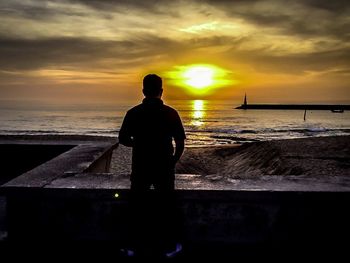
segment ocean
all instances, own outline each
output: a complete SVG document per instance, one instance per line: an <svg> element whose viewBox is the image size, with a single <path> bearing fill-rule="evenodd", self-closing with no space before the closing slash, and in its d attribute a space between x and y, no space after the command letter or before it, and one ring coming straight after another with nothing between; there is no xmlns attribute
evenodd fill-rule
<svg viewBox="0 0 350 263"><path fill-rule="evenodd" d="M304 122L304 111L300 110L241 110L233 109L239 105L226 101L185 100L181 101L165 101L165 103L177 109L182 119L187 135L186 146L203 146L227 144L239 144L245 142L284 139L321 136L344 135L350 135L350 112L336 113L329 111L307 111ZM82 135L105 136L113 137L117 136L125 113L134 104L126 102L121 102L97 104L81 104L77 105L66 103L55 104L31 103L8 101L0 101L0 135Z"/></svg>

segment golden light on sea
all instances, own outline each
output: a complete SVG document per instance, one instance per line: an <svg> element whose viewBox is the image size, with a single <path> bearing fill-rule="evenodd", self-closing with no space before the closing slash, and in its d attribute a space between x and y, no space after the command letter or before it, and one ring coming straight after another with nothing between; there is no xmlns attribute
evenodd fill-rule
<svg viewBox="0 0 350 263"><path fill-rule="evenodd" d="M192 103L192 119L191 124L195 126L199 126L203 125L203 119L205 116L205 105L203 100L193 100Z"/></svg>
<svg viewBox="0 0 350 263"><path fill-rule="evenodd" d="M215 65L209 64L192 64L188 65L175 66L173 70L166 72L165 75L168 79L169 83L175 86L182 87L189 91L191 93L195 95L205 95L211 93L216 89L221 87L228 86L237 82L236 80L232 79L231 74L232 72Z"/></svg>

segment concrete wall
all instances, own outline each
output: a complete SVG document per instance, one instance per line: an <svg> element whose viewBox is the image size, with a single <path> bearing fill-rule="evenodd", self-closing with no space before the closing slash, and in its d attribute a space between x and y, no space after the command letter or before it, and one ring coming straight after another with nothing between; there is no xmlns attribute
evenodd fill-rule
<svg viewBox="0 0 350 263"><path fill-rule="evenodd" d="M0 154L1 166L0 181L0 185L42 164L67 151L73 147L72 145L56 145L34 144L0 144Z"/></svg>
<svg viewBox="0 0 350 263"><path fill-rule="evenodd" d="M266 176L260 179L232 180L224 180L214 181L201 176L191 175L177 175L178 206L182 220L184 242L191 247L224 248L227 252L233 247L286 247L296 249L312 245L327 246L341 245L350 235L350 215L348 208L350 197L350 181L349 177L305 178L298 176L294 177ZM128 175L107 174L112 150L117 145L109 142L74 142L69 143L70 150L26 173L13 179L0 187L0 191L6 203L6 226L7 240L31 242L41 241L45 242L81 240L112 242L117 245L124 245L129 235L128 201L130 180ZM140 217L140 222L153 215L158 219L162 211L153 210L151 205L150 210Z"/></svg>
<svg viewBox="0 0 350 263"><path fill-rule="evenodd" d="M16 189L22 189L29 192L24 195L20 195L19 198L28 203L28 207L19 204L19 209L26 211L24 218L28 217L34 228L38 221L31 220L32 216L39 216L36 212L39 208L32 205L38 202L31 192L44 187L57 179L73 176L77 173L90 172L108 172L113 148L117 146L116 141L101 141L77 140L72 137L56 139L31 137L21 138L7 136L0 138L0 158L1 162L0 183L0 241L7 238L9 225L16 225L15 228L21 228L17 221L24 219L10 216L12 210L17 208L11 205L12 201L7 198L7 194L17 193ZM30 224L24 223L27 227L31 228Z"/></svg>
<svg viewBox="0 0 350 263"><path fill-rule="evenodd" d="M295 248L318 244L323 246L341 243L343 239L347 239L350 233L348 206L350 199L350 194L342 192L277 192L255 191L221 191L199 190L178 190L179 206L183 216L183 228L185 243L196 246L203 244L218 247L247 246L259 246L282 247L291 245ZM127 230L128 222L127 211L129 190L118 190L119 198L113 197L117 190L109 189L82 189L78 190L70 189L18 189L8 195L8 240L22 241L93 240L113 241L117 244L124 244L128 234Z"/></svg>
<svg viewBox="0 0 350 263"><path fill-rule="evenodd" d="M115 147L111 147L111 148L106 149L106 151L90 165L88 169L85 170L86 173L108 173L110 168L111 161L114 148Z"/></svg>

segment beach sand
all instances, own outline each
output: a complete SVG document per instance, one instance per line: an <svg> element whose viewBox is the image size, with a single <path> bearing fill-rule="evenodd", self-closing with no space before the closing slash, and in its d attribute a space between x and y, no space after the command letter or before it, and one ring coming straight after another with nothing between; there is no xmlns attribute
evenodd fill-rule
<svg viewBox="0 0 350 263"><path fill-rule="evenodd" d="M334 136L330 137L314 137L294 139L246 143L242 145L228 145L201 147L186 147L183 155L176 167L176 173L181 174L195 174L220 179L220 177L237 178L249 178L267 175L303 175L311 177L338 176L350 176L350 136ZM26 141L30 140L43 141L67 141L71 140L86 141L109 141L114 142L117 138L94 136L71 135L67 136L57 135L43 135L39 136L25 135L1 135L0 140L13 140ZM131 148L120 145L114 150L112 158L110 172L118 174L130 174L131 162Z"/></svg>
<svg viewBox="0 0 350 263"><path fill-rule="evenodd" d="M190 147L186 148L184 154L176 167L176 173L183 174L197 174L214 179L220 179L221 177L236 178L250 178L268 175L302 175L312 177L337 176L350 176L350 136L336 136L332 137L318 137L294 139L247 143L239 146L235 145L229 145L205 147ZM110 173L129 174L131 163L131 149L121 145L120 144L113 154Z"/></svg>

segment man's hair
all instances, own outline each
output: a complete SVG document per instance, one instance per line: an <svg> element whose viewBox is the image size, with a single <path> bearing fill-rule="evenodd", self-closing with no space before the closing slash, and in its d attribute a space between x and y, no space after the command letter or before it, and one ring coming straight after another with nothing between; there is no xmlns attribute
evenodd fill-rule
<svg viewBox="0 0 350 263"><path fill-rule="evenodd" d="M158 96L161 93L162 89L162 78L155 74L149 74L145 76L143 80L143 92L146 97L154 97Z"/></svg>

